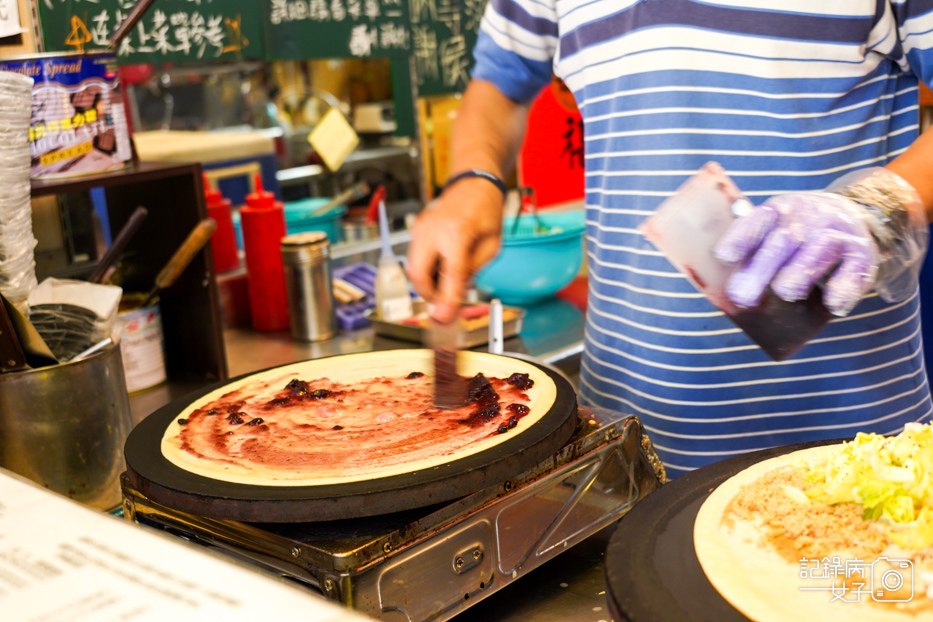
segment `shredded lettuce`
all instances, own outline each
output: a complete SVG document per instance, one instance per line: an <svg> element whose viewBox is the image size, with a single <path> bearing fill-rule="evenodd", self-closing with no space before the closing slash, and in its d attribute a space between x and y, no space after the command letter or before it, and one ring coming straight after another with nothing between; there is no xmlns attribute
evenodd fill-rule
<svg viewBox="0 0 933 622"><path fill-rule="evenodd" d="M808 464L806 480L814 486L805 492L811 500L827 504L854 503L864 507L863 518L881 522L892 541L905 548L918 549L933 545L933 429L932 425L908 424L904 432L895 437L860 433L852 440Z"/></svg>

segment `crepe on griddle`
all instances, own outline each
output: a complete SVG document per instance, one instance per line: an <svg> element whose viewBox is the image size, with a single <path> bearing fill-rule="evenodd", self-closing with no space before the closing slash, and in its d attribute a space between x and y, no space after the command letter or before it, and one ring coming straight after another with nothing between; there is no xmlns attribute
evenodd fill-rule
<svg viewBox="0 0 933 622"><path fill-rule="evenodd" d="M549 410L556 400L556 384L540 368L520 360L478 352L461 352L458 373L480 388L476 376L481 373L499 397L484 401L481 409L477 400L457 409L443 411L433 407L432 353L428 350L399 350L348 355L307 361L254 374L205 395L183 410L166 429L161 444L162 455L176 466L201 476L235 483L271 486L318 486L377 479L428 469L485 451L533 427Z"/></svg>

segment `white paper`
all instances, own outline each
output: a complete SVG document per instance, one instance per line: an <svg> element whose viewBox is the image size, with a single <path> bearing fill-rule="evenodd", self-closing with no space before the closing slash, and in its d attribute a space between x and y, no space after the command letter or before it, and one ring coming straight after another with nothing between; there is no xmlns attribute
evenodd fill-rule
<svg viewBox="0 0 933 622"><path fill-rule="evenodd" d="M24 31L20 24L18 5L18 0L0 0L0 38L12 36L20 33Z"/></svg>
<svg viewBox="0 0 933 622"><path fill-rule="evenodd" d="M209 553L170 536L95 511L40 488L0 469L0 618L6 622L105 622L243 620L300 620L308 622L360 622L370 619L297 587Z"/></svg>

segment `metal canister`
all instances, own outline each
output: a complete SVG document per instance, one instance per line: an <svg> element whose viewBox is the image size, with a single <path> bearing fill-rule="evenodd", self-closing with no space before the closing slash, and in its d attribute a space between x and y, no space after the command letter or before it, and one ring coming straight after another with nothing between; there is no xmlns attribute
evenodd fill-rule
<svg viewBox="0 0 933 622"><path fill-rule="evenodd" d="M291 330L294 339L301 341L320 341L332 337L336 332L336 324L330 262L330 251L327 235L323 232L307 232L285 236L281 242L281 250L285 272Z"/></svg>
<svg viewBox="0 0 933 622"><path fill-rule="evenodd" d="M47 488L99 509L109 510L119 505L121 498L119 475L124 469L123 446L132 423L119 345L109 345L84 359L43 368L0 374L0 466L30 479Z"/></svg>

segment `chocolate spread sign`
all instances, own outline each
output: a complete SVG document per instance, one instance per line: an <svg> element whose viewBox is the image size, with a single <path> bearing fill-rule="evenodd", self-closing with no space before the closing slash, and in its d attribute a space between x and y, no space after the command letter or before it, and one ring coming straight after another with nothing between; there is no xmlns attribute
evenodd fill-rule
<svg viewBox="0 0 933 622"><path fill-rule="evenodd" d="M31 176L35 178L68 176L107 171L124 167L131 157L131 148L117 69L112 57L98 55L82 57L46 58L0 62L0 70L23 74L34 79L29 140L31 159Z"/></svg>
<svg viewBox="0 0 933 622"><path fill-rule="evenodd" d="M434 407L430 350L401 350L313 360L253 375L206 395L183 411L168 427L161 443L164 457L181 468L203 476L243 484L290 486L325 485L391 476L432 467L488 449L534 425L553 405L557 387L540 369L522 361L482 353L464 352L459 371L469 389L462 405L445 411Z"/></svg>

